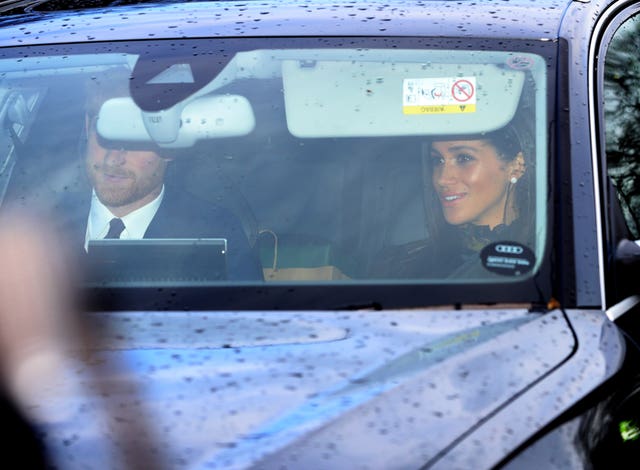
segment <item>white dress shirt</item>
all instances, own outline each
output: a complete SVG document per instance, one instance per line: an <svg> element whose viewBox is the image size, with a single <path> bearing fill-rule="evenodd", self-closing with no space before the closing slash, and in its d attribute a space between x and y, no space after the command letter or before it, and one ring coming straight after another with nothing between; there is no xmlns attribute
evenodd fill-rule
<svg viewBox="0 0 640 470"><path fill-rule="evenodd" d="M162 201L164 194L164 185L159 195L152 201L146 205L120 218L124 222L125 228L119 238L122 239L142 239L148 227L156 213ZM111 220L116 216L105 206L101 203L94 190L92 194L91 204L88 219L85 240L85 250L88 250L88 241L91 239L101 239L105 237L109 230Z"/></svg>

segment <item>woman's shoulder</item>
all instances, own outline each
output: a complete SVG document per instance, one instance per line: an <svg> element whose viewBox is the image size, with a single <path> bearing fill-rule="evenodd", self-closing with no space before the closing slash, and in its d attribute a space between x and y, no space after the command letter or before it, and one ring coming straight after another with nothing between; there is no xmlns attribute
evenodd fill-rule
<svg viewBox="0 0 640 470"><path fill-rule="evenodd" d="M430 239L410 242L402 245L388 246L381 250L372 264L370 277L377 278L386 278L413 279L430 278L446 276L452 265L459 254L458 250L453 250L445 243Z"/></svg>

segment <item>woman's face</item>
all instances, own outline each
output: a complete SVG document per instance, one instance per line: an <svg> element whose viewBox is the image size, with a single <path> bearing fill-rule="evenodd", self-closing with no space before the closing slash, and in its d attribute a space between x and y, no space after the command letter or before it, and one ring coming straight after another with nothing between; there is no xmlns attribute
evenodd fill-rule
<svg viewBox="0 0 640 470"><path fill-rule="evenodd" d="M511 163L500 160L496 148L487 140L461 140L459 141L433 141L431 153L433 185L438 195L445 219L449 224L456 225L467 223L479 225L488 225L491 229L503 222L508 189L512 176L518 178L522 175L523 159L520 153Z"/></svg>

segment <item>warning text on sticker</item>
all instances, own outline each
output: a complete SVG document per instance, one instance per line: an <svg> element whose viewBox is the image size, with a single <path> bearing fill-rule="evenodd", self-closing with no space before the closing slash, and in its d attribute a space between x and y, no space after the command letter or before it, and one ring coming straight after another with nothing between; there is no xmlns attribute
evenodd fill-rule
<svg viewBox="0 0 640 470"><path fill-rule="evenodd" d="M404 114L438 114L461 113L471 113L476 111L476 77L441 77L439 78L409 78L403 80L403 96L402 105Z"/></svg>
<svg viewBox="0 0 640 470"><path fill-rule="evenodd" d="M476 110L476 105L450 105L446 106L407 106L403 107L403 114L441 114L464 113L474 113Z"/></svg>

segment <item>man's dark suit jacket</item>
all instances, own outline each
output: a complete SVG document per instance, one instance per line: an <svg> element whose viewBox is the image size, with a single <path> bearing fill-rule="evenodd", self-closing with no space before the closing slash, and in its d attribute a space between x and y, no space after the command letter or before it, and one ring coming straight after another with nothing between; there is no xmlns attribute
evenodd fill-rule
<svg viewBox="0 0 640 470"><path fill-rule="evenodd" d="M227 209L209 204L183 191L179 191L165 186L165 193L161 204L145 233L144 238L227 238L227 256L228 276L230 280L263 280L262 272L256 252L250 248L246 235L239 220ZM78 197L67 196L58 206L56 211L72 246L84 247L85 236L91 196L84 194Z"/></svg>

